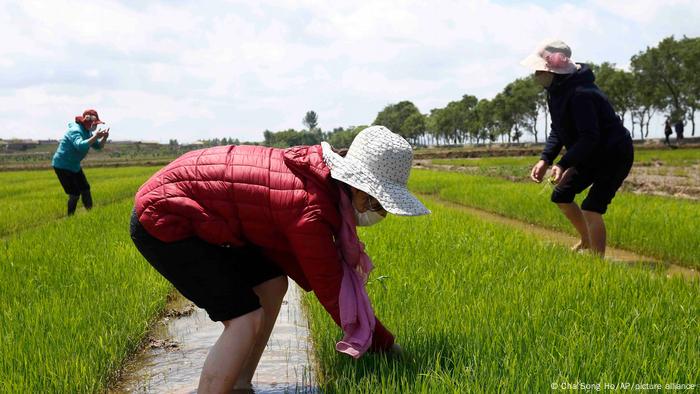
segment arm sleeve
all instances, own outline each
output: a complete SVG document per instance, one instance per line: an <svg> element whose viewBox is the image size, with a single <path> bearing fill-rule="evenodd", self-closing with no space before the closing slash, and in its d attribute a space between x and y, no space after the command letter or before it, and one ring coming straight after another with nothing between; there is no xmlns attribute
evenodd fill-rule
<svg viewBox="0 0 700 394"><path fill-rule="evenodd" d="M581 94L573 96L571 104L573 115L574 125L578 134L578 139L562 158L557 164L565 170L587 160L593 152L600 140L600 132L597 113L594 101L592 96L588 94Z"/></svg>
<svg viewBox="0 0 700 394"><path fill-rule="evenodd" d="M340 315L338 298L343 274L342 263L335 244L333 234L328 224L321 221L315 221L307 222L291 231L289 238L291 246L305 276L316 297L338 326L340 326ZM370 351L381 351L390 348L394 342L394 337L381 323L375 316L376 324Z"/></svg>
<svg viewBox="0 0 700 394"><path fill-rule="evenodd" d="M79 129L71 128L73 129L69 129L68 134L69 139L72 143L76 150L82 153L86 153L89 149L88 140L83 138Z"/></svg>
<svg viewBox="0 0 700 394"><path fill-rule="evenodd" d="M559 137L559 131L552 126L551 131L548 137L546 142L545 147L540 157L543 160L550 166L559 154L561 150L563 145Z"/></svg>
<svg viewBox="0 0 700 394"><path fill-rule="evenodd" d="M101 150L103 148L102 143L101 145L99 138L98 140L94 142L91 146L93 149L97 150Z"/></svg>

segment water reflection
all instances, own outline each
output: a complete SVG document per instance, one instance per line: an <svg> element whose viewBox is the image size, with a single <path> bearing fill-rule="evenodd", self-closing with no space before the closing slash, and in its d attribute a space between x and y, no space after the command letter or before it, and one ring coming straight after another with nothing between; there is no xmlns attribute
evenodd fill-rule
<svg viewBox="0 0 700 394"><path fill-rule="evenodd" d="M146 349L140 353L126 369L124 378L112 392L161 393L195 393L199 376L208 351L223 330L223 325L209 320L204 310L195 307L195 311L188 316L164 318L153 334L154 338ZM301 311L300 300L301 289L292 285L286 295L276 323L253 380L254 393L316 393L311 367L308 325Z"/></svg>

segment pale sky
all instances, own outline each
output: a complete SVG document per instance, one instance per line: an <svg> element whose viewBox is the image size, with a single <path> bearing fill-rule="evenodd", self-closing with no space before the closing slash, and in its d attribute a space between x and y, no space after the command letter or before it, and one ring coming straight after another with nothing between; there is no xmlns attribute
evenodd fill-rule
<svg viewBox="0 0 700 394"><path fill-rule="evenodd" d="M168 141L171 137L183 142L205 138L232 137L250 141L261 141L263 130L302 129L301 119L307 110L316 110L322 129L370 123L385 105L403 100L413 101L424 114L466 94L490 99L509 82L529 72L518 64L543 38L561 38L572 47L574 61L608 61L627 67L631 56L667 36L700 36L700 0L531 1L316 1L312 0L204 1L63 1L0 1L0 138L60 139L69 121L85 108L95 108L112 129L111 139Z"/></svg>

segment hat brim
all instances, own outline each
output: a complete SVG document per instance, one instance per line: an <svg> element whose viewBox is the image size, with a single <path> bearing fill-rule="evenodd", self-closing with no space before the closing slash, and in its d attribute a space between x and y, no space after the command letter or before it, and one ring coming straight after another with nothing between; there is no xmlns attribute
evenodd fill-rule
<svg viewBox="0 0 700 394"><path fill-rule="evenodd" d="M377 199L384 209L390 213L401 216L417 216L431 213L404 185L389 181L376 178L371 172L366 169L362 163L347 159L335 153L327 142L321 142L325 164L329 167L332 178L347 184L365 192Z"/></svg>
<svg viewBox="0 0 700 394"><path fill-rule="evenodd" d="M559 74L569 74L573 73L578 69L573 61L569 61L566 67L560 68L552 68L548 66L546 60L536 54L531 54L521 61L520 64L534 71L545 71L554 73Z"/></svg>

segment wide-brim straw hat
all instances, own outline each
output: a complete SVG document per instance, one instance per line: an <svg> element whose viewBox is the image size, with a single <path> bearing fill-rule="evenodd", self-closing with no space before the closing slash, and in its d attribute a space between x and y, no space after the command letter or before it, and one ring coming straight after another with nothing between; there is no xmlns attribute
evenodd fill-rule
<svg viewBox="0 0 700 394"><path fill-rule="evenodd" d="M534 71L546 71L558 74L571 74L577 71L576 63L571 58L572 53L570 48L567 44L560 40L546 40L539 44L535 51L520 62L520 64Z"/></svg>
<svg viewBox="0 0 700 394"><path fill-rule="evenodd" d="M384 126L371 126L361 131L355 138L349 148L345 157L341 156L334 152L328 143L322 141L323 158L331 173L331 177L365 192L375 198L387 212L397 215L406 216L417 216L431 213L407 188L407 183L411 168L413 155L411 146L404 138L392 132Z"/></svg>

